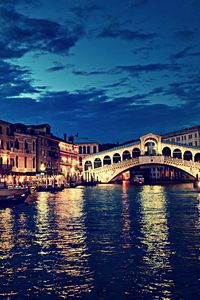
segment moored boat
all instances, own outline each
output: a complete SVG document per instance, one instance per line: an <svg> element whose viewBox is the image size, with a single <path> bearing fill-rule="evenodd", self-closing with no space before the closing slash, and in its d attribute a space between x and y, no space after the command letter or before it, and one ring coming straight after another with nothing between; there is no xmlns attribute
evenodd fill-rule
<svg viewBox="0 0 200 300"><path fill-rule="evenodd" d="M24 188L16 187L17 188L11 187L13 188L0 188L0 203L13 203L18 202L25 201L25 200L28 196L30 193L30 192L28 188Z"/></svg>

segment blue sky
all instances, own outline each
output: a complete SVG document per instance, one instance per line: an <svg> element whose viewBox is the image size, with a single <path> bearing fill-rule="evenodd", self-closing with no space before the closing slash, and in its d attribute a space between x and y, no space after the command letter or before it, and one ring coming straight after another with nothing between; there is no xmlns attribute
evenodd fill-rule
<svg viewBox="0 0 200 300"><path fill-rule="evenodd" d="M170 0L166 1L154 0L103 0L99 1L87 0L59 0L55 1L39 0L0 0L0 79L1 119L13 122L23 122L27 124L49 123L54 133L60 136L65 132L69 135L78 132L80 136L86 136L91 140L102 142L121 142L138 137L149 132L164 133L169 131L199 124L200 101L200 35L199 31L200 15L200 0Z"/></svg>

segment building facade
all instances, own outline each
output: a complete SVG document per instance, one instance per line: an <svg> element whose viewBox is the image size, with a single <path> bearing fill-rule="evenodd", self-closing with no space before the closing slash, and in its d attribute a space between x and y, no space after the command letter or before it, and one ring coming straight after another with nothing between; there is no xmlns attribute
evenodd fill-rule
<svg viewBox="0 0 200 300"><path fill-rule="evenodd" d="M189 146L195 146L199 147L200 145L200 126L195 126L193 127L192 127L176 131L168 133L162 136L163 141L175 143L185 144Z"/></svg>
<svg viewBox="0 0 200 300"><path fill-rule="evenodd" d="M52 134L50 125L48 124L43 124L39 125L28 125L27 128L27 132L37 137L36 150L37 155L36 164L36 172L42 172L40 171L50 174L55 174L60 172L59 159L59 142L57 138Z"/></svg>
<svg viewBox="0 0 200 300"><path fill-rule="evenodd" d="M79 165L78 148L78 146L61 139L58 139L59 143L59 149L60 165L61 171L67 180L68 181L70 181L72 179L76 180L77 179L81 176Z"/></svg>
<svg viewBox="0 0 200 300"><path fill-rule="evenodd" d="M95 142L80 142L75 144L78 148L79 166L81 173L83 170L82 162L85 157L91 154L95 154L95 153L99 152L99 144Z"/></svg>
<svg viewBox="0 0 200 300"><path fill-rule="evenodd" d="M11 184L13 183L14 177L18 178L23 175L30 176L36 173L36 142L37 138L27 133L26 128L23 124L13 124L0 120L0 173L1 177L8 177Z"/></svg>

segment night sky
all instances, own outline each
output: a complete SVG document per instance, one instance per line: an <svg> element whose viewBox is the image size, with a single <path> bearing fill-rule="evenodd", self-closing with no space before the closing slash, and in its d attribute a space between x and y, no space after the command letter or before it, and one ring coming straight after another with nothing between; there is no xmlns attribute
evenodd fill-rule
<svg viewBox="0 0 200 300"><path fill-rule="evenodd" d="M58 0L54 1L44 0L0 0L0 92L1 106L0 119L12 122L22 122L26 124L50 123L54 134L62 136L65 131L68 135L78 132L80 136L87 137L92 141L107 142L121 142L133 139L150 132L159 133L165 133L169 131L200 124L200 0L169 0L165 1L157 0Z"/></svg>

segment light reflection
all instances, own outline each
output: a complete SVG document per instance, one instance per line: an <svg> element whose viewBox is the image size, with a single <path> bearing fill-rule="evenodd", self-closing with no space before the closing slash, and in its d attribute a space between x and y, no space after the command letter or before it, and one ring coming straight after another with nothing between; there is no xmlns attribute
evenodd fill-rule
<svg viewBox="0 0 200 300"><path fill-rule="evenodd" d="M140 194L141 204L141 231L143 235L142 239L142 243L145 250L144 263L147 266L148 274L153 280L149 284L145 286L145 290L151 293L160 292L164 298L171 299L171 289L174 284L172 280L167 279L167 276L172 270L170 263L170 246L168 236L168 228L166 212L166 201L165 194L163 186L143 186L142 191Z"/></svg>
<svg viewBox="0 0 200 300"><path fill-rule="evenodd" d="M59 251L60 256L57 260L55 267L55 273L64 273L68 276L75 277L72 285L63 286L59 294L64 297L71 296L77 296L83 293L88 293L92 290L93 284L93 275L88 265L89 254L86 242L86 230L84 222L83 193L84 189L69 189L62 192L56 200L55 213L55 225L57 228L56 232L57 236L54 242Z"/></svg>
<svg viewBox="0 0 200 300"><path fill-rule="evenodd" d="M10 208L5 208L7 209L0 210L0 252L1 254L0 259L4 259L10 257L10 252L11 250L14 246L13 224L13 221L14 223L12 212Z"/></svg>
<svg viewBox="0 0 200 300"><path fill-rule="evenodd" d="M128 183L125 181L123 181L122 184L122 220L123 222L122 233L124 241L123 248L131 248L131 240L132 242L131 233L131 218L129 208L128 196L127 191Z"/></svg>
<svg viewBox="0 0 200 300"><path fill-rule="evenodd" d="M51 239L50 237L49 226L49 222L48 209L49 211L48 201L49 193L43 192L45 193L38 193L38 198L36 204L37 211L36 222L36 226L35 241L41 248L41 250L40 255L45 254L45 248L47 252L48 247L49 249Z"/></svg>

